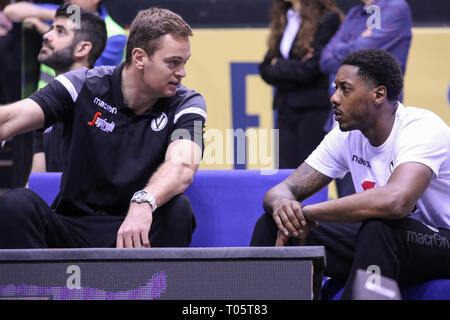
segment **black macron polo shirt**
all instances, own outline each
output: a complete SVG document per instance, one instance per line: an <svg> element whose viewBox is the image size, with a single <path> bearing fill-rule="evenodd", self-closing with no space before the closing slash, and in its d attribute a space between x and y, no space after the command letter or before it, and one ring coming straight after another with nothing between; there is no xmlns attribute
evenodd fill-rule
<svg viewBox="0 0 450 320"><path fill-rule="evenodd" d="M203 130L206 119L206 103L200 94L183 86L179 87L173 97L159 99L152 109L143 114L138 115L124 103L121 87L121 76L124 65L117 67L97 67L93 69L84 68L58 76L45 87L29 97L40 105L45 115L45 129L58 121L63 123L62 139L63 165L64 169L59 194L52 205L57 213L70 216L87 214L94 215L105 214L126 215L133 193L145 187L150 177L164 161L166 151L170 142L177 139L189 139L197 143L203 150Z"/></svg>

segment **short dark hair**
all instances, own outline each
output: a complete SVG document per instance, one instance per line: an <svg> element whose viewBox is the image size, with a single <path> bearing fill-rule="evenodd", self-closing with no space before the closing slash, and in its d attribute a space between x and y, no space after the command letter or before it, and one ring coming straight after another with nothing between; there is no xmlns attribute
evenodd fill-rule
<svg viewBox="0 0 450 320"><path fill-rule="evenodd" d="M146 10L141 10L131 24L126 51L126 64L129 65L132 59L132 50L135 48L142 48L150 57L159 47L161 37L167 34L171 34L177 37L186 38L192 35L192 31L189 25L177 14L169 10L160 8L151 8Z"/></svg>
<svg viewBox="0 0 450 320"><path fill-rule="evenodd" d="M78 43L80 41L86 41L92 43L92 48L88 56L88 63L91 68L94 65L96 61L101 55L106 45L107 39L107 34L105 21L94 13L90 11L68 3L65 3L59 7L56 11L55 17L62 17L71 18L75 12L80 11L80 28L74 28L74 43Z"/></svg>
<svg viewBox="0 0 450 320"><path fill-rule="evenodd" d="M359 69L357 74L362 78L371 81L375 87L381 86L385 86L387 90L387 97L389 101L393 101L397 100L403 88L403 78L401 68L395 58L387 51L379 49L369 49L365 50L361 50L351 53L344 57L341 64L344 65L348 65L357 66Z"/></svg>

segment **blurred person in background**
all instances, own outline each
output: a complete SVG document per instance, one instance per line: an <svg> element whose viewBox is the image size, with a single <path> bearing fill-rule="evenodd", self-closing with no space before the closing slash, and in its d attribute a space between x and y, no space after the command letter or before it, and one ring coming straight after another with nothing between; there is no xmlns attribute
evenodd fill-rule
<svg viewBox="0 0 450 320"><path fill-rule="evenodd" d="M66 3L77 6L95 13L105 21L107 33L107 44L102 54L93 66L117 66L124 60L124 51L127 39L125 30L111 18L106 9L102 4L100 0L67 0ZM44 34L51 28L49 24L54 18L58 5L54 4L40 4L34 3L20 2L6 6L4 10L5 15L12 21L22 21L28 25L34 26L39 33ZM46 85L55 75L54 70L44 64L41 67L41 73L38 88L39 89ZM75 14L72 9L70 13Z"/></svg>
<svg viewBox="0 0 450 320"><path fill-rule="evenodd" d="M333 0L274 0L271 13L270 35L268 41L268 51L259 67L260 73L265 82L276 87L276 91L273 106L278 112L276 126L279 131L279 168L295 168L300 165L322 140L325 134L323 127L328 115L330 103L328 75L322 72L319 67L319 62L323 49L338 29L343 16Z"/></svg>
<svg viewBox="0 0 450 320"><path fill-rule="evenodd" d="M68 10L70 4L66 3L59 7L56 12L53 24L48 32L44 34L42 47L38 56L38 61L54 69L57 75L84 67L88 68L93 65L102 53L106 44L107 36L105 24L103 20L91 11L80 8L81 20L81 28L77 29L70 26L70 18L71 14ZM62 171L62 163L63 150L62 141L63 127L62 123L58 122L48 128L43 132L40 130L33 132L33 155L31 172L57 172Z"/></svg>

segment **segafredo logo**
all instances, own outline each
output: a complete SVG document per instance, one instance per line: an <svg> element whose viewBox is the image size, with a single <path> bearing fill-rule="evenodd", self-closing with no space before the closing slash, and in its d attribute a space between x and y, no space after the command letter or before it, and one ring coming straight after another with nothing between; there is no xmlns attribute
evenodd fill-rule
<svg viewBox="0 0 450 320"><path fill-rule="evenodd" d="M97 112L94 116L93 120L89 122L88 123L89 126L95 126L101 130L108 133L113 131L115 127L115 122L112 122L110 123L105 119L99 117L103 114L99 112Z"/></svg>
<svg viewBox="0 0 450 320"><path fill-rule="evenodd" d="M166 126L168 122L168 118L167 116L164 112L157 118L152 119L151 124L151 126L152 130L157 131L161 131Z"/></svg>

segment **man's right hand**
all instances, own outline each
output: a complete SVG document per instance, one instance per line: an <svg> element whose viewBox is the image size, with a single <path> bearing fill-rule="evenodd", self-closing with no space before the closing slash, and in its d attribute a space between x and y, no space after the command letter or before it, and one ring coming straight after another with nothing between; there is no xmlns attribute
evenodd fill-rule
<svg viewBox="0 0 450 320"><path fill-rule="evenodd" d="M298 245L300 246L305 245L308 234L311 226L317 227L318 223L315 221L311 222L307 221L302 211L301 204L297 201L285 199L281 199L275 203L273 210L273 218L278 228L276 243L275 246L284 246L286 243L289 237L293 237L298 238Z"/></svg>
<svg viewBox="0 0 450 320"><path fill-rule="evenodd" d="M279 230L287 237L297 237L304 232L304 227L308 224L302 212L301 206L300 202L293 200L285 199L281 199L274 203L272 216Z"/></svg>

